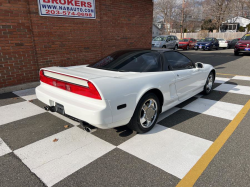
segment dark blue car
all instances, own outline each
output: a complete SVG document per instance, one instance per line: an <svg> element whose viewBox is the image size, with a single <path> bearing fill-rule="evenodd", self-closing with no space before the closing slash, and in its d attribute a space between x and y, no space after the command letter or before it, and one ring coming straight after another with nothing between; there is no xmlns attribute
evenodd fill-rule
<svg viewBox="0 0 250 187"><path fill-rule="evenodd" d="M197 50L201 49L206 50L210 50L214 49L218 50L219 48L219 43L217 39L215 38L206 38L199 40L195 46L194 49Z"/></svg>

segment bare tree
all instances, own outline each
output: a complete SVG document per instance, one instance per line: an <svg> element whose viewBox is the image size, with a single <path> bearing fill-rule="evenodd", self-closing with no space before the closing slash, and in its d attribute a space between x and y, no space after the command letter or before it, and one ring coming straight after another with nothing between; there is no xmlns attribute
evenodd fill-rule
<svg viewBox="0 0 250 187"><path fill-rule="evenodd" d="M165 25L169 25L171 29L172 27L173 22L179 19L180 18L178 18L181 12L181 9L179 8L180 4L180 0L156 0L154 6L154 17L161 18L163 21Z"/></svg>
<svg viewBox="0 0 250 187"><path fill-rule="evenodd" d="M217 29L219 30L221 23L225 21L229 18L232 13L231 11L233 10L233 3L231 3L235 0L206 0L203 2L204 12L207 19L212 19L215 24Z"/></svg>

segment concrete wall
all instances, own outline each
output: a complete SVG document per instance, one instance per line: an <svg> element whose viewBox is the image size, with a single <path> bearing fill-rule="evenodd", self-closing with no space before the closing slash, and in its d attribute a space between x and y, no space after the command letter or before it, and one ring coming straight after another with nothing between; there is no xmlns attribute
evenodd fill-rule
<svg viewBox="0 0 250 187"><path fill-rule="evenodd" d="M32 82L39 81L38 72L41 67L56 66L65 66L86 64L95 61L108 54L117 50L133 48L151 48L153 4L152 0L96 0L96 19L82 19L49 17L39 17L37 0L1 0L0 5L0 88Z"/></svg>

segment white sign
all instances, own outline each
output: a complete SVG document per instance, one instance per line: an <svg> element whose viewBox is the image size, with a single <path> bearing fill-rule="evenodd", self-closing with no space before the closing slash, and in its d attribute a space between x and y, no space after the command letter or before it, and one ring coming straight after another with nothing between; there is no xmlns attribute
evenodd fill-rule
<svg viewBox="0 0 250 187"><path fill-rule="evenodd" d="M95 19L96 17L95 4L95 0L38 0L38 4L39 12L40 16L62 17L76 18Z"/></svg>

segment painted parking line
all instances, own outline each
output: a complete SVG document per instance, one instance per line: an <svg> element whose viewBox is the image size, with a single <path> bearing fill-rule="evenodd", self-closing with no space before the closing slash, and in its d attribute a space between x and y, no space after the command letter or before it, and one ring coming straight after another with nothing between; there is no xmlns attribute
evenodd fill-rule
<svg viewBox="0 0 250 187"><path fill-rule="evenodd" d="M250 76L241 75L231 74L227 74L219 73L215 73L218 75L222 75L235 76L248 77L250 77Z"/></svg>
<svg viewBox="0 0 250 187"><path fill-rule="evenodd" d="M62 180L76 171L110 151L116 147L107 142L93 135L88 133L77 127L74 127L28 145L19 149L13 152L22 160L22 162L30 168L32 172L36 174L47 186L51 186ZM54 143L55 138L58 140Z"/></svg>
<svg viewBox="0 0 250 187"><path fill-rule="evenodd" d="M216 155L228 139L236 129L250 109L250 99L237 115L229 124L223 131L210 147L189 172L186 174L184 178L180 181L176 187L189 187L193 186L200 176L204 171L212 160Z"/></svg>
<svg viewBox="0 0 250 187"><path fill-rule="evenodd" d="M160 125L156 125L150 132L143 134L138 134L132 138L117 147L119 148L165 171L179 178L183 178L187 173L212 144L212 141L207 140L185 133L169 128Z"/></svg>
<svg viewBox="0 0 250 187"><path fill-rule="evenodd" d="M27 101L23 102L8 105L0 107L0 126L8 123L26 118L32 116L46 112L46 111L35 105Z"/></svg>
<svg viewBox="0 0 250 187"><path fill-rule="evenodd" d="M234 77L231 79L244 80L250 81L250 77L244 76L238 76L238 75Z"/></svg>
<svg viewBox="0 0 250 187"><path fill-rule="evenodd" d="M208 99L198 98L198 99L187 105L188 106L183 107L183 109L188 110L195 112L209 115L217 117L226 119L233 120L234 118L243 107L243 105L234 104L220 101L216 101Z"/></svg>
<svg viewBox="0 0 250 187"><path fill-rule="evenodd" d="M224 83L230 80L230 78L228 78L216 77L215 82L216 83Z"/></svg>
<svg viewBox="0 0 250 187"><path fill-rule="evenodd" d="M214 89L215 91L219 91L233 93L245 95L250 95L250 87L248 86L233 85L231 84L223 84L219 86Z"/></svg>
<svg viewBox="0 0 250 187"><path fill-rule="evenodd" d="M11 152L12 152L12 151L4 141L0 138L0 156L2 156Z"/></svg>

